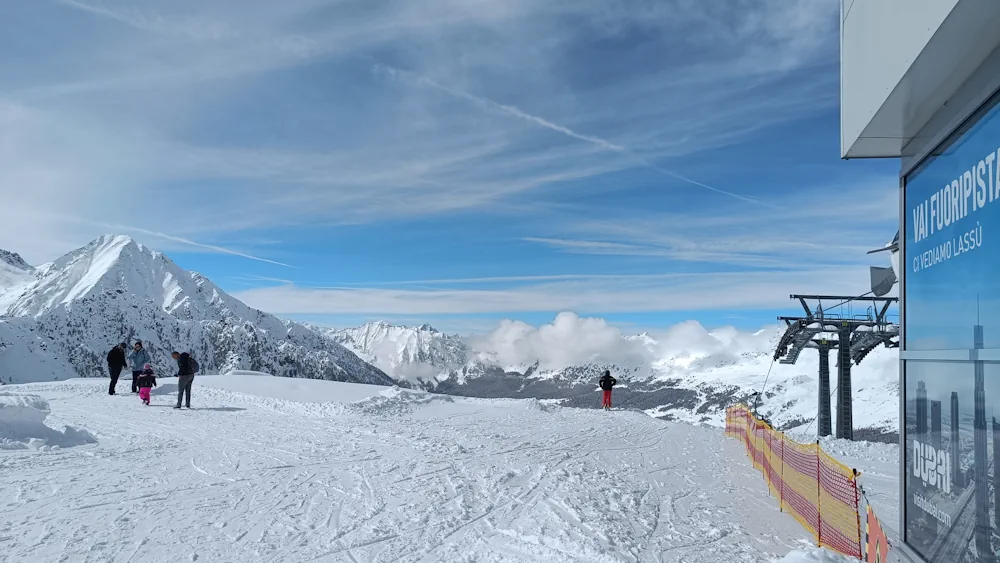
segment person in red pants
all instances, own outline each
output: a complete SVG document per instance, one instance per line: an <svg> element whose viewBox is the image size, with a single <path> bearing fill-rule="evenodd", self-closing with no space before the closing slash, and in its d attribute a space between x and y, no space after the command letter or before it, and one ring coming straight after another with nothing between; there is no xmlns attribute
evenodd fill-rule
<svg viewBox="0 0 1000 563"><path fill-rule="evenodd" d="M606 370L599 381L599 385L603 392L602 407L606 410L610 410L612 405L612 389L617 384L617 380L611 376L610 371Z"/></svg>

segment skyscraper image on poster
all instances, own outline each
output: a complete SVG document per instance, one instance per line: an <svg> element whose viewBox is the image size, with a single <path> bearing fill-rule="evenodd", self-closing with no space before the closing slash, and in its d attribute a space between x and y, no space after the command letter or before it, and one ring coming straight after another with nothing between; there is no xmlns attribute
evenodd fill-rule
<svg viewBox="0 0 1000 563"><path fill-rule="evenodd" d="M903 240L905 351L928 351L951 360L907 359L904 366L904 529L907 543L930 563L1000 562L1000 514L997 510L1000 488L998 465L1000 437L1000 366L986 351L1000 349L1000 301L993 290L994 280L1000 279L1000 168L1000 114L995 107L906 178Z"/></svg>
<svg viewBox="0 0 1000 563"><path fill-rule="evenodd" d="M907 398L906 451L906 523L909 542L929 560L934 562L997 561L992 555L1000 546L1000 538L994 537L998 528L997 498L1000 487L995 461L1000 451L995 445L1000 443L1000 426L990 405L1000 404L1000 370L983 362L916 362L907 368L907 390L914 390ZM991 386L987 371L995 375ZM947 417L942 409L946 403L948 407Z"/></svg>

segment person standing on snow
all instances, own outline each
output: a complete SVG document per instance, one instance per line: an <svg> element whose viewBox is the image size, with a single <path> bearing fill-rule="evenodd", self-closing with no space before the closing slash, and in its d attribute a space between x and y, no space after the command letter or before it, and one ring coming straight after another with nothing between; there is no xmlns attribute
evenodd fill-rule
<svg viewBox="0 0 1000 563"><path fill-rule="evenodd" d="M139 393L140 398L144 404L149 405L151 396L151 388L157 386L154 372L151 365L146 363L138 379Z"/></svg>
<svg viewBox="0 0 1000 563"><path fill-rule="evenodd" d="M139 393L138 383L138 379L144 365L148 363L152 363L150 355L144 348L141 340L137 340L133 346L133 351L128 354L128 359L132 366L132 393Z"/></svg>
<svg viewBox="0 0 1000 563"><path fill-rule="evenodd" d="M606 410L610 410L612 405L612 389L617 384L617 380L611 376L610 371L606 370L599 381L599 387L603 390L602 407Z"/></svg>
<svg viewBox="0 0 1000 563"><path fill-rule="evenodd" d="M127 347L126 343L121 343L109 351L107 358L108 367L111 380L109 388L109 395L116 395L116 387L121 371L126 367L127 363L125 352Z"/></svg>
<svg viewBox="0 0 1000 563"><path fill-rule="evenodd" d="M174 408L181 409L182 396L186 398L186 408L190 409L190 402L191 390L195 372L199 370L198 362L186 352L182 353L175 351L170 355L177 361L178 367L178 395L177 402Z"/></svg>

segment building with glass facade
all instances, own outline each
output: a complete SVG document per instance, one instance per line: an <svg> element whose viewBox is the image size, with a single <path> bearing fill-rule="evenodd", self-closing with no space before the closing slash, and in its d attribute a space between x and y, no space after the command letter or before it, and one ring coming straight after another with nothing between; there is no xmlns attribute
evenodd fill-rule
<svg viewBox="0 0 1000 563"><path fill-rule="evenodd" d="M843 158L894 158L900 161L900 214L898 264L901 334L900 359L900 534L904 545L894 546L916 562L1000 562L1000 0L841 0L841 149ZM998 294L994 295L992 270L998 273Z"/></svg>

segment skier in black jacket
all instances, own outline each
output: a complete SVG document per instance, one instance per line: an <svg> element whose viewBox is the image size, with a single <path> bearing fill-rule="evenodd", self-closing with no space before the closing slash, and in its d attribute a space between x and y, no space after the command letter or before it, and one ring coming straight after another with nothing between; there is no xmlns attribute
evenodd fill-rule
<svg viewBox="0 0 1000 563"><path fill-rule="evenodd" d="M617 384L617 380L611 376L610 371L606 370L599 381L599 385L603 391L602 407L606 410L610 410L612 405L611 401L612 399L612 389Z"/></svg>
<svg viewBox="0 0 1000 563"><path fill-rule="evenodd" d="M124 342L111 349L107 355L107 360L109 372L111 380L109 388L109 395L115 395L117 382L121 372L127 365L125 353L127 346Z"/></svg>

